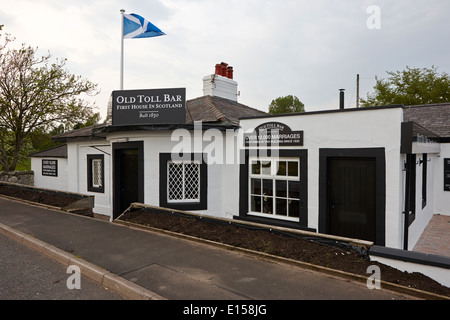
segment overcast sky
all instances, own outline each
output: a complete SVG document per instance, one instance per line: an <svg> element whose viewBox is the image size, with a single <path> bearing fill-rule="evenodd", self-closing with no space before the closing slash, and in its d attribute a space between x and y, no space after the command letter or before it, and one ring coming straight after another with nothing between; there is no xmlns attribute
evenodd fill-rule
<svg viewBox="0 0 450 320"><path fill-rule="evenodd" d="M383 78L387 76L386 71L404 70L406 66L422 68L436 66L439 72L450 73L450 0L394 0L376 1L354 0L301 1L297 0L155 0L151 1L123 0L38 0L0 0L0 24L4 25L3 31L15 36L17 44L24 43L38 47L43 53L50 51L54 58L68 58L67 69L99 85L101 93L92 99L104 119L109 97L112 91L120 88L121 9L141 15L168 35L151 38L125 40L124 89L142 89L186 87L187 100L202 96L202 77L214 73L214 65L223 61L234 67L234 79L238 82L239 102L264 111L274 98L295 94L305 105L306 111L312 111L338 108L340 87L346 89L345 107L356 107L356 75L360 73L360 95L363 99L372 91L376 76Z"/></svg>

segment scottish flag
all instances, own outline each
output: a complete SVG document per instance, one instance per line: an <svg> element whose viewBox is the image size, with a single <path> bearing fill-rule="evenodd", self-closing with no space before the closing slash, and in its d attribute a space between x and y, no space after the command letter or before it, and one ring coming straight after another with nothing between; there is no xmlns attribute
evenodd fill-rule
<svg viewBox="0 0 450 320"><path fill-rule="evenodd" d="M165 35L165 33L155 26L150 22L142 17L136 14L123 14L124 19L123 24L123 35L124 39L144 38Z"/></svg>

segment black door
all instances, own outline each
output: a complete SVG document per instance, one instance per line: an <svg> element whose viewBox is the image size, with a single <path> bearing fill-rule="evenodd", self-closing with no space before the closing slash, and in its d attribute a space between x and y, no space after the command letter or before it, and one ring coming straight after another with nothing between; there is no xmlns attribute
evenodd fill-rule
<svg viewBox="0 0 450 320"><path fill-rule="evenodd" d="M138 202L138 149L125 149L120 151L120 168L119 166L120 174L120 212L122 212L128 208L132 202Z"/></svg>
<svg viewBox="0 0 450 320"><path fill-rule="evenodd" d="M347 237L372 241L375 241L376 235L376 163L374 158L330 158L329 162L328 189L329 187L328 195L329 229L331 234Z"/></svg>
<svg viewBox="0 0 450 320"><path fill-rule="evenodd" d="M113 145L114 151L114 212L113 216L116 218L122 213L134 202L143 202L143 157L142 144L132 143L125 143L123 144L117 144Z"/></svg>

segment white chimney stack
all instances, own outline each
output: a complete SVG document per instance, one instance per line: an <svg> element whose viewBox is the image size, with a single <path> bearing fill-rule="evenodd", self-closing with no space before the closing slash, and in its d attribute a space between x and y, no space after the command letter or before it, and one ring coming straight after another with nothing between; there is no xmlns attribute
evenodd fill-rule
<svg viewBox="0 0 450 320"><path fill-rule="evenodd" d="M216 96L238 102L237 101L238 92L237 87L237 82L233 80L233 68L226 63L222 62L221 64L216 64L215 69L215 74L210 75L203 78L203 91L204 95Z"/></svg>

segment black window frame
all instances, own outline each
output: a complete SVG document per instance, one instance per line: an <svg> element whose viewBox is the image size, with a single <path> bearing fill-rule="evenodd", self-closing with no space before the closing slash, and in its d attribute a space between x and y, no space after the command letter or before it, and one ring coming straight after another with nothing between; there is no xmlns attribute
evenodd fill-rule
<svg viewBox="0 0 450 320"><path fill-rule="evenodd" d="M405 208L406 222L409 227L415 220L416 216L416 158L416 154L407 154L406 156L405 169L406 173L405 186Z"/></svg>
<svg viewBox="0 0 450 320"><path fill-rule="evenodd" d="M105 168L104 155L102 154L89 154L91 155L87 155L87 188L89 192L104 193L105 189ZM102 173L101 171L102 184L100 187L96 187L93 185L92 166L93 160L101 160L102 162Z"/></svg>
<svg viewBox="0 0 450 320"><path fill-rule="evenodd" d="M160 207L171 208L171 209L192 211L197 210L206 210L208 206L207 196L208 198L208 172L206 159L207 155L206 153L184 153L180 154L172 153L160 153L160 173L159 182L160 188L159 197ZM168 194L167 190L168 182L168 162L174 159L181 159L191 161L197 160L200 161L200 202L172 202L168 201Z"/></svg>
<svg viewBox="0 0 450 320"><path fill-rule="evenodd" d="M427 203L427 178L428 164L427 166L428 160L428 154L426 153L424 153L422 159L422 209L424 209Z"/></svg>

